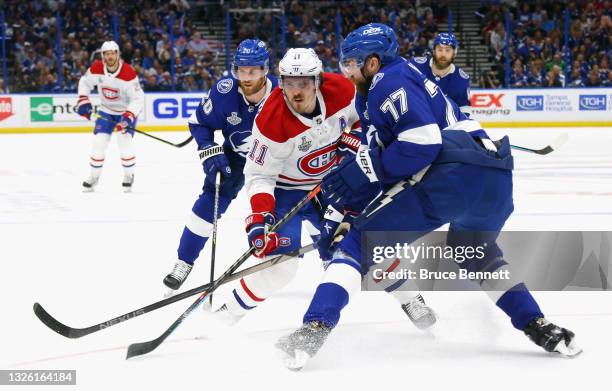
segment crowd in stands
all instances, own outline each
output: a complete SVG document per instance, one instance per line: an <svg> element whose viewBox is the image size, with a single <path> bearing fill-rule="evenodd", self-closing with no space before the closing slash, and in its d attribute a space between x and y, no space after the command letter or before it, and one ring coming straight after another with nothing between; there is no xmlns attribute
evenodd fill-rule
<svg viewBox="0 0 612 391"><path fill-rule="evenodd" d="M115 2L116 8L109 8L107 4L98 0L78 0L27 2L11 0L6 3L4 9L7 22L7 36L8 60L13 73L9 79L11 92L76 92L79 80L93 60L101 58L97 50L105 40L117 40L120 47L122 58L135 68L145 91L169 91L173 89L170 71L171 56L170 25L173 19L175 70L174 88L179 91L194 91L207 90L223 73L215 58L219 51L219 45L205 39L195 30L187 13L191 7L186 0L125 2ZM61 58L62 80L59 86L58 23L61 31Z"/></svg>
<svg viewBox="0 0 612 391"><path fill-rule="evenodd" d="M100 57L97 50L104 41L118 38L122 58L136 68L145 91L195 91L208 90L212 84L224 74L225 66L218 58L224 49L224 43L204 38L192 25L192 14L209 23L223 17L222 8L204 4L194 11L187 0L151 0L134 3L117 2L114 9L99 0L49 0L38 2L24 2L9 0L4 8L8 24L7 35L8 53L12 71L10 89L14 92L76 92L79 79L93 60ZM313 47L321 57L326 71L338 71L337 36L337 10L341 12L343 35L356 27L374 20L395 25L401 42L401 54L408 57L425 54L438 29L437 24L447 16L448 1L416 0L394 1L362 0L352 3L332 1L302 1L290 0L285 3L286 19L286 47ZM242 0L233 2L233 9L246 11L232 13L233 42L256 36L270 43L277 64L280 58L281 42L280 13L247 11L259 8L278 9L280 1ZM58 84L58 15L60 15L62 80ZM170 48L170 17L174 18L174 48ZM174 87L170 67L173 50L175 61Z"/></svg>
<svg viewBox="0 0 612 391"><path fill-rule="evenodd" d="M480 87L497 88L503 85L505 77L506 45L506 29L505 12L509 10L510 33L508 50L511 67L508 87L514 88L535 87L589 87L612 86L612 74L609 63L612 59L612 1L607 0L583 1L570 1L566 4L569 15L568 58L566 65L564 37L565 27L565 2L546 0L529 1L523 0L507 0L505 1L485 1L477 14L481 19L483 42L489 47L490 59L497 64L492 71L483 72L480 78ZM567 81L564 71L567 64Z"/></svg>
<svg viewBox="0 0 612 391"><path fill-rule="evenodd" d="M76 92L79 79L93 60L99 58L98 47L106 40L117 39L123 59L136 68L145 91L207 91L225 72L225 62L218 57L225 51L224 43L203 36L213 30L197 31L193 24L193 17L210 24L224 17L223 7L211 5L214 1L198 1L190 3L186 0L148 0L136 2L114 2L112 8L100 0L47 0L36 2L8 0L3 7L7 22L7 44L10 74L8 86L12 92ZM510 11L510 87L610 86L612 82L611 61L612 0L571 1L566 5L570 16L568 73L565 81L564 26L565 3L551 0L484 0L478 12L481 22L483 42L489 48L490 58L496 65L491 71L483 72L479 79L480 87L495 88L503 86L505 75L506 37L505 12ZM400 42L400 54L407 58L427 54L440 23L446 21L450 0L356 0L352 2L287 0L285 4L286 47L312 47L322 59L325 71L334 72L338 70L337 19L339 14L343 36L360 25L373 21L394 25ZM231 38L234 44L245 38L257 37L269 43L275 62L270 68L275 71L281 54L281 13L256 11L279 9L280 1L252 0L237 0L232 2ZM57 15L60 15L62 78L59 86L58 27ZM173 19L174 47L171 46L170 24ZM171 73L171 58L174 54L174 80ZM6 82L0 79L0 87Z"/></svg>
<svg viewBox="0 0 612 391"><path fill-rule="evenodd" d="M323 63L325 71L334 72L338 70L337 17L339 11L341 19L342 36L364 24L375 21L395 26L401 45L400 52L405 57L424 55L438 30L438 24L447 18L449 0L436 1L428 0L396 0L392 1L364 0L350 2L344 1L306 1L288 0L285 6L286 28L286 47L311 47L317 52ZM276 20L272 13L261 15L248 11L249 7L263 2L241 0L236 8L246 11L233 14L232 25L237 27L233 31L233 40L238 41L253 36L257 36L266 41L275 43L272 48L277 64L280 56L281 29L280 14L276 13ZM269 9L274 7L278 2L271 1L265 4Z"/></svg>

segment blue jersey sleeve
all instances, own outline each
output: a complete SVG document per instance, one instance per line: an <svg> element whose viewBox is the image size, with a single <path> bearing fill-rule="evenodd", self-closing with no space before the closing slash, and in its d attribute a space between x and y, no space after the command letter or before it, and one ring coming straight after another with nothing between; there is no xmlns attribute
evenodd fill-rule
<svg viewBox="0 0 612 391"><path fill-rule="evenodd" d="M463 113L469 115L471 114L470 103L470 84L469 75L459 68L458 71L458 76L455 81L454 85L456 86L456 91L451 97Z"/></svg>
<svg viewBox="0 0 612 391"><path fill-rule="evenodd" d="M440 129L430 107L426 90L423 81L408 77L398 77L392 74L385 77L375 76L373 86L368 95L368 113L372 124L376 130L376 140L378 144L382 144L386 147L378 151L382 163L383 179L385 183L393 182L413 175L431 163L437 155L441 147L441 136Z"/></svg>
<svg viewBox="0 0 612 391"><path fill-rule="evenodd" d="M220 93L216 85L210 90L208 97L204 98L196 110L188 120L190 132L197 142L199 150L214 143L214 130L221 129L225 126L225 114L222 108L225 106L223 101L226 96ZM232 79L223 79L218 82L221 82Z"/></svg>

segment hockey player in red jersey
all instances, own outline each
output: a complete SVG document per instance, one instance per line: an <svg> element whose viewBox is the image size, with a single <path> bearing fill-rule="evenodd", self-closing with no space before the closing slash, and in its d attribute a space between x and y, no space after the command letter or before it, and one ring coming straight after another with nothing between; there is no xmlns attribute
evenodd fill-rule
<svg viewBox="0 0 612 391"><path fill-rule="evenodd" d="M252 212L246 219L246 230L250 244L257 248L256 256L261 257L292 251L300 247L302 221L309 221L317 231L310 232L316 242L321 218L320 214L312 204L305 207L278 232L267 234L268 227L281 217L318 184L337 162L339 143L358 139L344 132L360 126L354 104L354 86L341 76L333 73L323 73L321 62L313 49L289 49L279 64L281 79L280 88L273 91L264 104L253 125L251 146L244 169L247 194L250 200ZM228 323L233 323L291 280L297 271L297 260L292 260L241 279L227 301L216 313L225 317Z"/></svg>
<svg viewBox="0 0 612 391"><path fill-rule="evenodd" d="M128 64L121 60L118 45L113 41L105 41L100 49L102 60L94 61L86 73L79 80L77 110L78 114L90 120L93 113L89 95L93 89L97 87L101 105L95 124L93 145L90 160L91 171L89 176L82 184L85 192L93 191L98 182L104 163L105 155L113 130L117 130L117 138L124 174L122 185L125 192L130 192L134 179L135 158L133 148L133 128L136 123L136 118L143 108L144 104L144 94L140 86L136 71Z"/></svg>
<svg viewBox="0 0 612 391"><path fill-rule="evenodd" d="M308 221L319 231L325 229L335 231L339 221L343 219L342 213L329 206L323 219L312 205L303 208L300 213L277 232L268 233L268 228L284 215L321 181L324 176L341 160L339 150L356 150L359 146L360 123L355 104L355 89L352 83L338 74L322 72L322 64L313 49L290 49L280 62L279 69L281 78L280 87L272 92L254 121L252 143L245 167L246 192L250 200L252 212L246 219L246 230L250 244L257 248L256 256L260 257L292 251L300 247L302 221ZM298 263L295 259L243 278L232 292L232 296L217 312L227 318L228 323L233 323L276 291L289 283L297 271ZM404 304L414 301L412 312L405 311L418 328L426 328L435 323L435 316L420 295L408 297L404 294L399 300ZM332 258L323 247L320 251L321 258L324 262ZM314 235L312 240L317 241L319 236Z"/></svg>

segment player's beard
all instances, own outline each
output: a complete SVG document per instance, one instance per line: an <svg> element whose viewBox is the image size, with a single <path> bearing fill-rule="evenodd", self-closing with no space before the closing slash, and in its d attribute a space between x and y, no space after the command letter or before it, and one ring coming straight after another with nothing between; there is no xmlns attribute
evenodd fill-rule
<svg viewBox="0 0 612 391"><path fill-rule="evenodd" d="M440 60L435 57L437 56L433 56L432 58L434 63L438 69L443 70L447 69L453 62L455 57L455 55L454 55L448 60Z"/></svg>
<svg viewBox="0 0 612 391"><path fill-rule="evenodd" d="M266 78L264 77L262 78L257 80L249 81L239 81L240 87L245 95L246 96L250 96L258 92L263 88L265 87L266 83Z"/></svg>
<svg viewBox="0 0 612 391"><path fill-rule="evenodd" d="M107 61L105 60L104 62L106 67L109 72L115 72L118 68L119 60L118 57L112 65Z"/></svg>
<svg viewBox="0 0 612 391"><path fill-rule="evenodd" d="M372 83L373 77L374 76L364 76L364 80L362 81L355 81L354 83L356 87L357 92L363 96L367 96L369 90Z"/></svg>

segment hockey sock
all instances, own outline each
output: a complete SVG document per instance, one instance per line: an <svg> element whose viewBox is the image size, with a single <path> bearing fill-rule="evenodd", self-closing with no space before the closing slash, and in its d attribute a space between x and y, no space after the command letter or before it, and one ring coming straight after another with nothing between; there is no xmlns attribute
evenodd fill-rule
<svg viewBox="0 0 612 391"><path fill-rule="evenodd" d="M360 267L354 259L341 251L337 251L334 255L334 258L327 269L322 282L318 287L307 311L303 319L304 324L311 321L319 321L331 328L336 326L340 318L341 311L348 303L350 299L350 295L359 290L361 281Z"/></svg>
<svg viewBox="0 0 612 391"><path fill-rule="evenodd" d="M106 150L108 146L110 139L110 134L102 133L98 133L94 135L94 139L90 157L91 176L95 178L99 177L101 173L104 163Z"/></svg>
<svg viewBox="0 0 612 391"><path fill-rule="evenodd" d="M522 331L533 318L540 317L544 317L537 303L527 288L524 283L519 283L507 291L500 297L496 303L497 306L501 309L509 316L514 327Z"/></svg>
<svg viewBox="0 0 612 391"><path fill-rule="evenodd" d="M212 225L214 210L214 195L206 190L195 202L187 221L179 242L179 247L177 251L179 259L193 265L206 243L212 232L213 224ZM219 219L227 209L231 202L231 198L220 194L219 199Z"/></svg>
<svg viewBox="0 0 612 391"><path fill-rule="evenodd" d="M128 133L117 133L117 141L119 148L121 159L121 161L125 174L132 174L134 173L136 161L134 153L133 142L133 136Z"/></svg>
<svg viewBox="0 0 612 391"><path fill-rule="evenodd" d="M206 243L212 230L212 223L209 228L205 224L201 224L202 229L197 231L201 234L199 235L193 232L189 227L190 225L193 230L193 224L191 224L191 218L190 221L184 229L180 239L179 246L177 251L179 259L189 264L193 265Z"/></svg>
<svg viewBox="0 0 612 391"><path fill-rule="evenodd" d="M232 296L226 304L229 311L235 314L239 314L254 308L275 292L283 288L292 280L296 273L298 268L298 259L296 258L274 266L274 267L262 270L258 273L250 275L240 279L238 286L232 291Z"/></svg>

